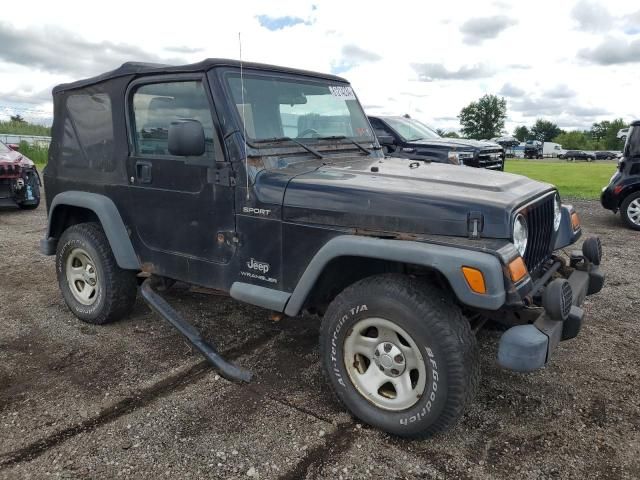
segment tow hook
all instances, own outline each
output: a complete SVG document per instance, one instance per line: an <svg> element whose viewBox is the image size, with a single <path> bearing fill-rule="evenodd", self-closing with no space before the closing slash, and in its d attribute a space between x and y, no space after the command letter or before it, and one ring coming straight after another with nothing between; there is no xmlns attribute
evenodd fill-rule
<svg viewBox="0 0 640 480"><path fill-rule="evenodd" d="M202 354L211 364L215 368L219 371L222 376L230 380L246 382L250 382L252 377L252 373L225 360L217 351L215 347L202 338L199 331L192 325L186 321L168 304L164 298L155 291L155 287L161 283L159 277L150 277L143 282L140 288L141 294L143 298L150 308L158 314L185 337L193 346L199 350Z"/></svg>

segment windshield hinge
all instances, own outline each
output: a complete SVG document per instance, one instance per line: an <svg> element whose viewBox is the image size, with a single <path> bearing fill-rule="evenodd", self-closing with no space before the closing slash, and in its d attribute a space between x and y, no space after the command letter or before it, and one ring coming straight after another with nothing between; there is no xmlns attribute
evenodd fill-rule
<svg viewBox="0 0 640 480"><path fill-rule="evenodd" d="M230 163L221 163L212 168L207 168L207 181L214 184L218 185L227 186L236 186L235 176Z"/></svg>
<svg viewBox="0 0 640 480"><path fill-rule="evenodd" d="M481 212L473 211L468 214L467 223L469 238L474 239L480 238L481 234L483 230L484 224L483 216Z"/></svg>

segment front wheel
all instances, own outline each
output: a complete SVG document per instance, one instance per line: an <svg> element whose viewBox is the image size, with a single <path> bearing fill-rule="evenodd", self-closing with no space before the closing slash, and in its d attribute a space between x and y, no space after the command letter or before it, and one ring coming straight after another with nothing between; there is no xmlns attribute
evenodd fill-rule
<svg viewBox="0 0 640 480"><path fill-rule="evenodd" d="M135 272L121 269L117 264L106 236L101 226L95 223L85 223L72 226L64 231L58 243L56 255L56 270L58 282L65 301L72 313L81 320L93 324L105 324L119 319L127 315L132 309L136 299L137 289Z"/></svg>
<svg viewBox="0 0 640 480"><path fill-rule="evenodd" d="M629 228L636 230L640 230L640 192L636 192L628 195L621 203L620 212L622 219Z"/></svg>
<svg viewBox="0 0 640 480"><path fill-rule="evenodd" d="M390 274L370 277L353 284L336 297L329 307L322 322L320 340L321 357L329 383L340 401L359 419L392 434L400 436L424 438L451 427L459 420L479 381L479 365L477 358L476 342L468 321L448 295L431 285L403 275Z"/></svg>

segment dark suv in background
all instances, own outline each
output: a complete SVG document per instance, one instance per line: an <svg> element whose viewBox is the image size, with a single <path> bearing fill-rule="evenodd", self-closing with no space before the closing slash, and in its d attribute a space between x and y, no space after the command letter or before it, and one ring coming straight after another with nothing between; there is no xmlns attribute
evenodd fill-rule
<svg viewBox="0 0 640 480"><path fill-rule="evenodd" d="M395 157L406 158L412 160L423 160L499 170L504 170L504 149L497 143L467 139L444 138L432 129L417 120L401 116L369 116L369 120L380 143L388 154Z"/></svg>
<svg viewBox="0 0 640 480"><path fill-rule="evenodd" d="M635 230L640 230L640 120L632 123L628 133L624 151L617 170L611 178L609 185L603 188L601 196L601 202L604 208L611 210L615 213L619 211L624 222L631 228Z"/></svg>

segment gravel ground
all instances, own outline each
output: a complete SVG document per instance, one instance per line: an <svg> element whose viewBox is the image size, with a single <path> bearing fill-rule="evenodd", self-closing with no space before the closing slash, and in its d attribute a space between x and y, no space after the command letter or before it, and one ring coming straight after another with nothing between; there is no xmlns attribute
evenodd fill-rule
<svg viewBox="0 0 640 480"><path fill-rule="evenodd" d="M337 405L322 377L317 346L318 319L305 317L272 322L267 312L221 297L174 287L168 296L171 303L215 341L226 356L256 372L256 382L242 387L220 378L183 339L139 301L130 319L100 328L82 323L69 313L57 289L53 259L38 254L37 245L45 229L45 210L0 212L0 478L174 477L253 478L498 478L640 478L640 327L639 264L638 233L623 228L619 219L590 201L576 201L587 234L600 234L605 248L604 270L608 279L603 291L585 302L588 319L579 338L561 344L549 366L533 374L519 375L498 369L495 358L499 332L480 331L483 379L477 396L456 428L427 441L403 441L358 423Z"/></svg>

